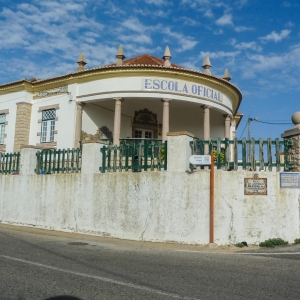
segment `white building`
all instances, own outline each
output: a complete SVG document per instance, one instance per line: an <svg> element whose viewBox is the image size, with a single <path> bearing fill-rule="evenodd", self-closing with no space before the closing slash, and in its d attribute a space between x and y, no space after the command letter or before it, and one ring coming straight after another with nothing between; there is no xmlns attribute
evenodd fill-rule
<svg viewBox="0 0 300 300"><path fill-rule="evenodd" d="M99 139L113 139L113 144L119 144L119 138L139 138L166 139L166 133L170 131L185 131L193 133L197 138L233 138L238 124L242 116L237 111L242 99L241 91L234 85L230 83L230 78L227 68L222 79L210 73L211 64L207 56L203 64L204 72L186 69L170 62L171 56L168 46L162 59L146 54L126 60L121 45L116 56L118 60L113 64L90 69L85 69L86 60L82 52L78 61L79 66L76 72L42 80L36 79L25 79L0 85L0 152L14 152L19 151L22 145L32 145L44 148L53 147L60 149L78 147L82 138Z"/></svg>

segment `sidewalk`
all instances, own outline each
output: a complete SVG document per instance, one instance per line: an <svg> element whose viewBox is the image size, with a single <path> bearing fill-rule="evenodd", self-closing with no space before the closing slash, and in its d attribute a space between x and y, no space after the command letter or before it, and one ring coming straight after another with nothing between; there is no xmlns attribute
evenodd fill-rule
<svg viewBox="0 0 300 300"><path fill-rule="evenodd" d="M143 251L148 250L161 251L165 251L194 252L221 253L228 254L243 251L252 250L256 251L260 249L257 245L249 245L249 247L238 248L233 245L225 245L214 247L210 247L207 245L192 245L173 243L146 242L144 241L135 241L119 239L108 237L103 237L85 234L81 234L69 232L63 232L51 230L42 229L33 227L29 227L5 224L0 223L0 230L18 231L26 234L43 235L61 238L70 239L79 244L87 243L100 244L105 247L129 251L134 250L139 250Z"/></svg>

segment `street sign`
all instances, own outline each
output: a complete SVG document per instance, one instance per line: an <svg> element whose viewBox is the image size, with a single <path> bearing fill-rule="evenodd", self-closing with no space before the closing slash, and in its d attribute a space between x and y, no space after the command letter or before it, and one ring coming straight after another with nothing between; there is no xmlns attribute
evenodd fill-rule
<svg viewBox="0 0 300 300"><path fill-rule="evenodd" d="M280 172L280 188L294 188L299 189L300 187L300 173L298 172Z"/></svg>
<svg viewBox="0 0 300 300"><path fill-rule="evenodd" d="M211 165L211 156L209 155L193 155L189 158L189 162L194 165Z"/></svg>

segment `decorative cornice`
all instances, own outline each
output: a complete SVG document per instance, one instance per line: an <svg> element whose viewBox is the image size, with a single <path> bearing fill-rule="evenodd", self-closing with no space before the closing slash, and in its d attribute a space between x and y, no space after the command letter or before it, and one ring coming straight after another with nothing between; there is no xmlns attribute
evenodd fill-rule
<svg viewBox="0 0 300 300"><path fill-rule="evenodd" d="M235 98L237 97L238 102L235 113L239 107L242 98L242 94L238 87L231 83L223 79L213 75L205 74L199 71L176 67L170 67L151 65L137 64L139 65L125 65L119 66L113 65L109 65L88 69L84 71L71 73L43 80L31 82L25 79L23 80L0 85L0 94L4 94L7 92L11 92L24 90L30 92L37 92L49 88L56 88L65 85L78 82L87 81L92 77L106 77L112 75L126 77L130 72L132 76L141 76L140 73L145 72L151 73L155 72L155 76L164 76L165 74L180 75L191 78L204 80L215 84L225 89L227 93Z"/></svg>

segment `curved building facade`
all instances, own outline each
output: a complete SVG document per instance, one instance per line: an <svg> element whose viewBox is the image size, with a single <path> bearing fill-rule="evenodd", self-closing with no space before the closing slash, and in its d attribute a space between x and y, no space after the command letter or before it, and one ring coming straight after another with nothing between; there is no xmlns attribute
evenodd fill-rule
<svg viewBox="0 0 300 300"><path fill-rule="evenodd" d="M116 56L118 60L115 64L107 65L91 69L85 69L86 61L82 53L78 61L79 66L76 72L43 80L33 79L14 82L0 85L0 151L10 152L19 150L21 145L31 145L43 147L69 148L78 147L82 139L111 139L113 144L119 144L121 138L156 139L165 140L168 131L187 131L199 138L233 138L241 116L237 111L242 99L241 91L234 85L229 82L230 78L227 69L222 79L210 74L210 60L206 57L203 64L204 72L186 69L170 62L171 56L168 46L162 59L146 54L126 60L121 46Z"/></svg>

